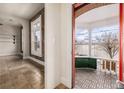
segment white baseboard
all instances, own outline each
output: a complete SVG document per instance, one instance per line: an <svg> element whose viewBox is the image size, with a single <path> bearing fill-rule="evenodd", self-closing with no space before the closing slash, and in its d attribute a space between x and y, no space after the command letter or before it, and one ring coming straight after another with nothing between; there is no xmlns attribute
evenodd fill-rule
<svg viewBox="0 0 124 93"><path fill-rule="evenodd" d="M71 82L70 84L70 80L65 79L67 78L61 77L61 83L65 85L66 86L71 89L72 87Z"/></svg>
<svg viewBox="0 0 124 93"><path fill-rule="evenodd" d="M18 55L18 53L5 53L7 54L3 53L0 53L0 56L9 56L13 55L11 56Z"/></svg>
<svg viewBox="0 0 124 93"><path fill-rule="evenodd" d="M59 82L55 84L48 83L50 84L48 86L46 83L45 88L46 89L54 89L61 83Z"/></svg>
<svg viewBox="0 0 124 93"><path fill-rule="evenodd" d="M45 65L45 63L44 62L34 58L30 56L28 57L23 57L23 59L30 59L38 63L38 64Z"/></svg>

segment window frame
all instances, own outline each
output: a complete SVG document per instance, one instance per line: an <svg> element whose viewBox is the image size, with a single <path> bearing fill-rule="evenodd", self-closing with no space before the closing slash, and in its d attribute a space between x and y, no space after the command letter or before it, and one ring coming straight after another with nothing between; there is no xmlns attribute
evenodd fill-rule
<svg viewBox="0 0 124 93"><path fill-rule="evenodd" d="M30 45L29 43L30 47L30 56L34 58L38 59L42 61L44 61L44 56L45 52L44 54L45 50L44 52L45 48L44 50L45 47L44 40L45 42L44 37L44 32L45 34L44 30L45 32L44 27L45 27L44 18L44 8L42 9L35 15L30 19L29 24L30 28L29 33L29 37ZM32 41L31 37L32 39L31 30L31 23L36 20L38 20L36 19L40 17L41 15L41 25L42 23L41 28L41 39L42 37L41 41L42 39L41 44L41 46L42 50L41 48L42 52L41 55L42 53L42 57L35 55L34 56L31 52L31 44L32 46L31 42L32 44L31 40Z"/></svg>

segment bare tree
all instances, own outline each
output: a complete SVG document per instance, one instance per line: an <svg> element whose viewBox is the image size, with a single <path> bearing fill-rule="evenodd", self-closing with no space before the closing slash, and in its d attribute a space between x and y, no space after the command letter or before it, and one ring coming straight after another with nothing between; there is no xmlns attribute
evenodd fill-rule
<svg viewBox="0 0 124 93"><path fill-rule="evenodd" d="M119 43L117 34L113 33L107 33L103 34L101 36L97 36L96 38L97 42L99 45L99 47L100 45L102 49L107 53L108 53L111 59L118 53L119 47Z"/></svg>

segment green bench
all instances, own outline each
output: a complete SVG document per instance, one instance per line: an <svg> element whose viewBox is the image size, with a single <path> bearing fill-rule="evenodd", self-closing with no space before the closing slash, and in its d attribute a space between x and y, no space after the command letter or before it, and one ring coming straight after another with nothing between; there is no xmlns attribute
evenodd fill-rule
<svg viewBox="0 0 124 93"><path fill-rule="evenodd" d="M76 57L75 62L76 60L75 64L76 68L91 68L96 69L97 67L97 59L93 58L90 58L86 57L88 58L81 57L83 58L79 57Z"/></svg>

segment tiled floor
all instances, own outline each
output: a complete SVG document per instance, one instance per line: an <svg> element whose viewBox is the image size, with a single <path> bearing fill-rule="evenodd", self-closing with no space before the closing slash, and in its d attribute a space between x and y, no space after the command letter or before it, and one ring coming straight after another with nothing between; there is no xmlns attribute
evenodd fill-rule
<svg viewBox="0 0 124 93"><path fill-rule="evenodd" d="M77 89L113 89L117 88L116 82L117 78L117 76L115 75L106 74L105 72L102 72L90 69L77 69L76 72L76 80L75 84L76 82L75 87Z"/></svg>
<svg viewBox="0 0 124 93"><path fill-rule="evenodd" d="M34 88L32 89L37 88L44 88L44 67L33 62L34 61L28 60L23 60L18 57L14 56L8 56L6 57L0 57L0 89L29 89Z"/></svg>

